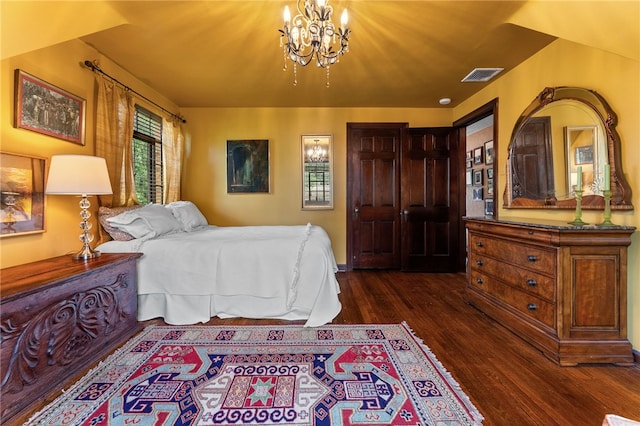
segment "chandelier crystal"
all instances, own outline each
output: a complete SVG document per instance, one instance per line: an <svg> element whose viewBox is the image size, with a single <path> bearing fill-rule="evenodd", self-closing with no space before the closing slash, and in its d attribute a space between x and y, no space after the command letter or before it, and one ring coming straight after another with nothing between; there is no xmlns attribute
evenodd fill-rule
<svg viewBox="0 0 640 426"><path fill-rule="evenodd" d="M327 87L329 87L329 66L339 61L339 57L347 52L350 30L347 26L348 16L346 8L342 13L340 27L336 28L332 21L333 7L328 4L328 0L297 0L298 14L292 18L287 5L284 10L284 29L278 30L281 34L280 43L284 53L284 70L286 70L288 59L294 63L294 85L297 85L297 65L305 66L314 61L318 68L326 68L327 78Z"/></svg>

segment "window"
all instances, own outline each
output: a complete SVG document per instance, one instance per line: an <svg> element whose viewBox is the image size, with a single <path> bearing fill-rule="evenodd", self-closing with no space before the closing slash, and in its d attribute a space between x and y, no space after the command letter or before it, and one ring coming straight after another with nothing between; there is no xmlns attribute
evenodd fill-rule
<svg viewBox="0 0 640 426"><path fill-rule="evenodd" d="M162 157L162 121L161 117L137 105L134 116L133 148L134 180L138 201L141 204L154 203L161 203L163 194Z"/></svg>

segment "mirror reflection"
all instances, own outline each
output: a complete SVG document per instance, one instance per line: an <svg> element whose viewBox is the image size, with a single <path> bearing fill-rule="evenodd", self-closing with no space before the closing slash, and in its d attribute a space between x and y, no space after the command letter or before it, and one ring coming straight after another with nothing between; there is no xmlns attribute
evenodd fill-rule
<svg viewBox="0 0 640 426"><path fill-rule="evenodd" d="M509 148L507 183L504 196L505 208L575 208L575 190L581 190L583 195L582 207L588 209L600 209L604 207L603 190L608 187L612 192L612 209L632 209L630 188L622 172L620 158L620 141L615 129L615 115L603 98L596 93L586 89L566 87L545 88L522 114L515 126Z"/></svg>
<svg viewBox="0 0 640 426"><path fill-rule="evenodd" d="M303 135L301 148L302 156L303 187L302 194L302 209L333 209L333 178L332 137L329 135Z"/></svg>

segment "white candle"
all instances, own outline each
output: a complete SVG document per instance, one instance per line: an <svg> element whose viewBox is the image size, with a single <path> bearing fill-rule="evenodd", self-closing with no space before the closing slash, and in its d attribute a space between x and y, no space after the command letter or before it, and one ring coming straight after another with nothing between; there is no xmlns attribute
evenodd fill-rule
<svg viewBox="0 0 640 426"><path fill-rule="evenodd" d="M604 167L604 190L610 190L610 166L607 162Z"/></svg>
<svg viewBox="0 0 640 426"><path fill-rule="evenodd" d="M577 191L581 191L582 189L582 166L578 166L577 169L577 180L576 189Z"/></svg>

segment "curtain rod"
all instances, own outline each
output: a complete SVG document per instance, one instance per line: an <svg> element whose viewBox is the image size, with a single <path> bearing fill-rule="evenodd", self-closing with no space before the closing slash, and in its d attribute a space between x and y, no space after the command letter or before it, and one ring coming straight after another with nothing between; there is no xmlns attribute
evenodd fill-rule
<svg viewBox="0 0 640 426"><path fill-rule="evenodd" d="M143 99L159 108L163 111L169 114L173 117L179 120L183 123L186 123L186 119L177 114L170 111L136 91L105 72L94 62L88 60L84 60L84 65L94 71L102 74L110 79L117 84L130 91L134 93Z"/></svg>

